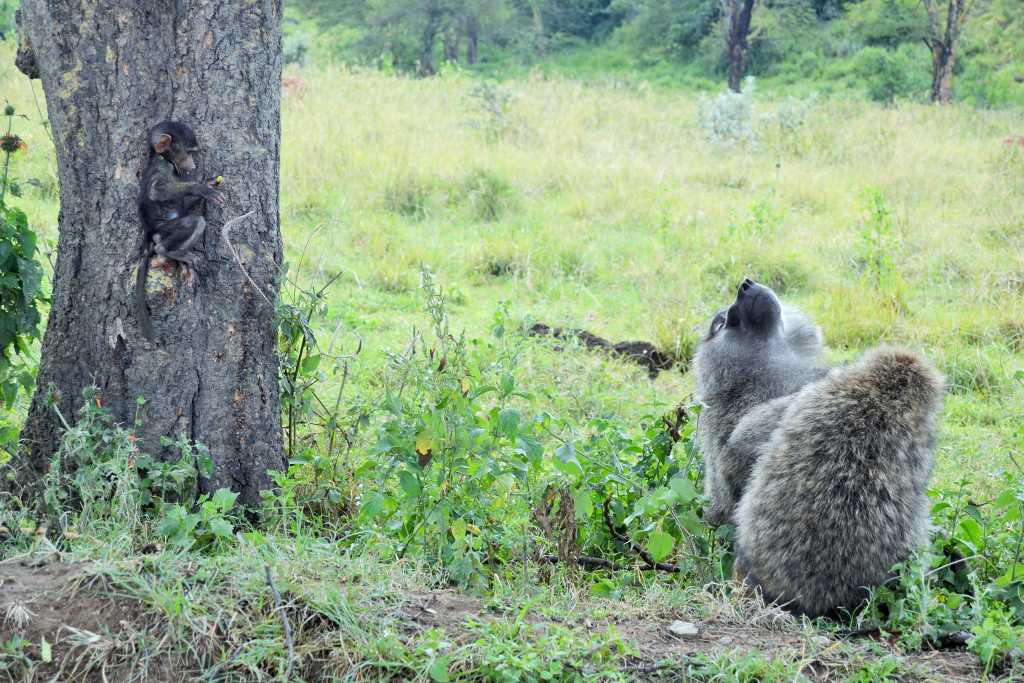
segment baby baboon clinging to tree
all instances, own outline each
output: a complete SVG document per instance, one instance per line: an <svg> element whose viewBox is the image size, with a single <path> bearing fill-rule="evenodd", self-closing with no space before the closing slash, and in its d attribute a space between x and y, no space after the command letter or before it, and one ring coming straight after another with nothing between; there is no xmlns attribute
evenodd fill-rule
<svg viewBox="0 0 1024 683"><path fill-rule="evenodd" d="M205 231L206 221L201 214L203 199L224 205L224 196L217 188L221 179L193 180L188 176L197 169L192 154L198 150L198 143L194 132L187 124L174 121L164 121L151 128L148 134L150 154L141 182L138 204L143 223L144 235L143 253L136 280L136 311L143 332L147 339L152 339L153 331L146 300L146 280L152 255L180 262L184 280L191 283L191 268L196 259L193 249Z"/></svg>
<svg viewBox="0 0 1024 683"><path fill-rule="evenodd" d="M715 527L729 521L748 481L758 448L777 425L785 402L772 400L790 395L808 383L823 377L828 370L818 363L822 350L820 331L811 321L794 309L782 306L772 290L746 278L739 286L735 302L715 316L707 334L698 347L694 361L698 400L703 404L698 425L698 442L704 456L707 487L712 501L704 519Z"/></svg>
<svg viewBox="0 0 1024 683"><path fill-rule="evenodd" d="M825 379L809 385L790 398L770 439L763 445L737 512L737 570L749 583L760 587L766 598L786 604L791 610L814 617L842 608L854 609L867 597L867 588L887 580L893 566L927 541L928 510L926 486L933 467L935 418L944 392L942 378L928 361L905 350L882 346L851 365L832 370Z"/></svg>

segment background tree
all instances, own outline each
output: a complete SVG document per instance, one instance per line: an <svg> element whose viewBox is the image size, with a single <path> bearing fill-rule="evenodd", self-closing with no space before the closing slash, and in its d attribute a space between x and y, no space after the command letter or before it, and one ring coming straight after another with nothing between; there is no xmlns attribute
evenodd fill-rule
<svg viewBox="0 0 1024 683"><path fill-rule="evenodd" d="M745 71L745 62L753 8L756 0L725 0L725 12L729 21L727 37L728 83L729 88L735 92L740 92L741 84Z"/></svg>
<svg viewBox="0 0 1024 683"><path fill-rule="evenodd" d="M932 53L932 78L931 101L942 104L952 102L954 69L960 38L969 13L970 3L966 0L921 0L928 15L929 31L924 41ZM941 19L944 12L945 22Z"/></svg>
<svg viewBox="0 0 1024 683"><path fill-rule="evenodd" d="M252 210L253 216L234 227L231 238L252 279L271 300L276 298L282 254L278 209L281 49L279 0L180 0L175 3L74 2L70 0L22 0L19 16L19 68L42 81L55 143L60 185L59 237L50 316L44 337L36 391L26 423L18 463L22 482L31 486L47 468L61 431L55 408L72 423L85 386L97 385L102 403L123 423L142 422L137 432L144 450L159 458L175 458L176 453L161 444L161 437L184 437L208 446L216 469L201 489L233 488L245 503L257 503L259 491L272 485L266 470L283 467L273 305L249 284L218 230L227 219ZM150 272L150 301L156 333L154 344L142 338L131 296L142 238L136 201L140 175L147 158L146 129L169 117L194 126L202 146L198 161L202 175L224 174L227 206L210 207L194 287L184 286L177 274Z"/></svg>

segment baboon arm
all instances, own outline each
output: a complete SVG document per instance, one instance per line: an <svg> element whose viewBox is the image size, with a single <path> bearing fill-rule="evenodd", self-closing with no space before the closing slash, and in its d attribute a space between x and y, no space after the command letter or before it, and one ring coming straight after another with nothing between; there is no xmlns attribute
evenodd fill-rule
<svg viewBox="0 0 1024 683"><path fill-rule="evenodd" d="M754 464L763 453L792 398L791 395L778 398L753 408L738 423L721 452L714 468L716 482L711 482L712 515L720 519L719 524L731 521L737 504L747 487Z"/></svg>
<svg viewBox="0 0 1024 683"><path fill-rule="evenodd" d="M709 507L704 511L704 521L712 527L717 527L728 522L735 504L728 486L722 477L719 470L714 464L712 459L708 459L706 466L706 485L711 499Z"/></svg>

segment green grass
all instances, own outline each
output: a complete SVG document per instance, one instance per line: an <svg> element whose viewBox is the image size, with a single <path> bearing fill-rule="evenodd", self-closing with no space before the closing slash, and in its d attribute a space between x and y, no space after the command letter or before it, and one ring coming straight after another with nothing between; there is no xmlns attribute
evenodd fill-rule
<svg viewBox="0 0 1024 683"><path fill-rule="evenodd" d="M766 282L817 319L840 359L885 340L923 349L947 372L953 390L942 425L938 478L949 482L968 465L982 483L988 471L1001 468L1012 439L1011 420L1024 395L1010 377L1022 364L1021 321L1024 317L1024 178L1024 160L1001 142L1024 125L1019 111L992 112L910 105L891 110L855 101L828 101L813 106L804 125L785 137L766 137L756 149L721 149L706 143L697 124L695 96L672 90L587 86L551 75L501 84L509 102L497 113L474 93L474 81L458 74L425 82L361 71L311 69L300 73L309 86L305 96L285 100L282 221L290 259L310 281L342 272L330 295L332 315L349 347L359 335L368 353L401 347L421 317L415 292L419 268L429 267L445 289L456 294L452 316L473 335L484 333L499 302L507 301L515 317L582 327L614 339L641 338L689 349L712 312L728 302L736 282L745 274ZM629 419L633 407L674 403L690 391L689 378L666 373L652 384L616 364L556 356L539 350L526 361L531 387L560 386L587 399L592 414L612 410ZM901 306L890 306L891 295L865 282L859 264L865 220L864 190L879 187L894 223L892 262L901 282ZM772 112L777 105L757 102L758 112ZM768 206L771 225L758 219Z"/></svg>

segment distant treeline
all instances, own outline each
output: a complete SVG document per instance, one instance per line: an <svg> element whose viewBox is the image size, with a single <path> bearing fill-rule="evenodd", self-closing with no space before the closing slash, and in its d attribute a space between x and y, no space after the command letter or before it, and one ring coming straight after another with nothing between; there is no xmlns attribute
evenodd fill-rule
<svg viewBox="0 0 1024 683"><path fill-rule="evenodd" d="M565 55L586 55L588 50L599 50L593 61L615 69L686 75L680 79L726 81L736 90L745 75L780 79L784 82L816 81L826 88L859 89L878 101L905 98L947 101L960 98L984 107L1024 103L1024 0L330 0L287 0L286 60L303 61L313 52L423 75L434 75L446 62L496 73L513 64L561 63L586 70L580 59L565 59Z"/></svg>

